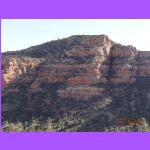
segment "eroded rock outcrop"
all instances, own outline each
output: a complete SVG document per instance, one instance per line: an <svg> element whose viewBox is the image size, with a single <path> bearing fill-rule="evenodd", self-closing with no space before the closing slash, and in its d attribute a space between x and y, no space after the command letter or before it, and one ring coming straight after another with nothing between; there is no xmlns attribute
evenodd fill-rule
<svg viewBox="0 0 150 150"><path fill-rule="evenodd" d="M81 38L79 42L68 50L64 50L57 52L57 50L54 54L49 51L49 57L43 57L46 59L43 61L39 58L24 57L20 58L20 55L11 56L10 53L8 58L7 53L3 56L2 71L2 79L3 87L7 87L8 84L12 82L16 82L22 74L21 79L25 82L31 83L30 86L31 90L35 91L41 89L41 85L45 83L51 84L58 83L63 83L67 87L63 89L58 89L58 93L61 98L66 98L73 97L79 99L89 99L94 96L100 95L104 91L104 87L94 87L94 84L106 84L110 83L115 84L127 83L131 84L136 82L136 78L140 76L150 76L150 66L149 68L150 61L150 52L145 52L139 51L135 48L131 46L124 46L117 44L112 41L105 35L98 36L89 36Z"/></svg>
<svg viewBox="0 0 150 150"><path fill-rule="evenodd" d="M104 131L106 127L117 126L116 120L123 117L130 118L130 117L134 118L145 117L150 123L150 112L149 114L150 105L150 52L140 51L132 46L125 46L114 42L105 35L98 35L88 36L83 35L79 36L73 36L60 40L53 41L36 46L23 50L15 52L4 53L2 59L2 82L3 86L2 95L3 105L2 103L3 121L7 120L15 122L19 120L23 122L29 120L30 122L33 117L41 120L45 120L49 117L54 119L54 124L58 122L57 130L55 127L54 131ZM70 117L65 117L63 124L62 122L62 116L67 114Z"/></svg>
<svg viewBox="0 0 150 150"><path fill-rule="evenodd" d="M41 61L35 58L22 57L21 59L21 57L9 56L4 56L2 60L2 82L3 88L7 87L8 84L12 82L14 82L18 80L20 76L25 74L31 70L33 70L40 62Z"/></svg>

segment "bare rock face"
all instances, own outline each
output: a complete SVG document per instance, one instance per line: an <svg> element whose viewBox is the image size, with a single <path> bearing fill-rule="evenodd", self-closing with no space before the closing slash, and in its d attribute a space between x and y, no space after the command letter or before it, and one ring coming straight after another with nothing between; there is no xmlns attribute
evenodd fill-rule
<svg viewBox="0 0 150 150"><path fill-rule="evenodd" d="M11 56L10 57L8 56L4 56L4 58L2 60L2 83L3 87L7 87L8 84L12 82L17 80L19 77L20 76L25 74L29 71L33 69L38 65L39 65L40 61L38 59L34 58L22 57L23 58Z"/></svg>
<svg viewBox="0 0 150 150"><path fill-rule="evenodd" d="M83 87L68 87L64 90L58 90L58 93L60 97L65 99L66 98L70 98L68 97L75 98L78 100L82 99L84 100L88 100L92 97L101 95L102 93L105 89L103 88L89 87L91 86L85 87L81 86Z"/></svg>
<svg viewBox="0 0 150 150"><path fill-rule="evenodd" d="M139 52L138 56L137 60L138 58L137 71L138 75L141 76L149 76L150 74L150 52L148 51L143 51Z"/></svg>
<svg viewBox="0 0 150 150"><path fill-rule="evenodd" d="M46 117L55 118L55 122L59 122L57 119L62 117L62 114L67 113L81 119L80 122L75 121L76 127L75 129L68 129L75 131L93 131L94 129L97 131L103 131L106 126L110 127L110 126L115 124L116 119L123 116L142 117L150 118L150 115L148 111L150 108L150 98L149 94L150 88L150 52L140 51L132 46L125 46L114 42L105 35L96 35L90 36L82 35L80 36L73 36L60 40L53 41L19 51L15 52L4 53L2 58L2 79L3 89L2 94L3 104L3 120L21 120L25 121L30 118ZM63 131L74 126L72 124L62 129L57 129ZM99 127L92 126L92 122L98 122ZM97 121L93 121L93 117ZM84 124L82 123L84 119Z"/></svg>
<svg viewBox="0 0 150 150"><path fill-rule="evenodd" d="M2 81L4 89L9 83L18 81L17 79L22 80L25 82L30 83L31 90L36 91L41 89L41 85L45 83L52 84L59 83L63 83L66 87L63 89L58 89L58 94L60 98L66 98L73 97L77 99L84 99L88 100L92 97L97 96L102 94L105 88L99 87L95 87L94 84L124 84L126 83L131 84L136 82L136 78L142 76L150 76L150 66L149 68L150 60L150 52L145 52L139 51L135 48L131 46L124 46L117 44L112 41L105 35L98 36L90 36L81 38L79 42L71 48L62 50L62 52L56 52L48 57L44 57L43 61L41 61L41 58L23 57L21 59L19 55L11 56L10 53L8 58L7 53L3 56L2 71Z"/></svg>

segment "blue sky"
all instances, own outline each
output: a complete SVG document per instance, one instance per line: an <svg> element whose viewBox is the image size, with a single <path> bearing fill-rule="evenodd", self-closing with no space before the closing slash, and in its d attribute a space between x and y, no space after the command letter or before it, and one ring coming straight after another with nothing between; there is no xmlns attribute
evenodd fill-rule
<svg viewBox="0 0 150 150"><path fill-rule="evenodd" d="M111 19L113 20L107 19L2 19L1 26L1 38L2 36L1 42L2 46L1 48L2 52L7 51L11 51L23 49L32 46L56 39L61 38L67 37L73 35L82 35L80 34L89 35L96 35L105 34L109 36L113 41L126 45L132 45L136 47L137 49L142 50L150 50L150 19L148 20L140 19L142 20L128 19Z"/></svg>

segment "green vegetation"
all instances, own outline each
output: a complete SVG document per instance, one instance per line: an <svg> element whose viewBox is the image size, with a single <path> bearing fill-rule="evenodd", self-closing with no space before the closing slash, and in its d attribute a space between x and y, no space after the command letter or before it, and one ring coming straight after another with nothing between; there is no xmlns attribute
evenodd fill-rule
<svg viewBox="0 0 150 150"><path fill-rule="evenodd" d="M2 122L4 131L67 131L88 131L86 132L94 131L92 132L99 131L149 131L149 114L147 113L149 110L149 105L147 105L147 93L149 93L149 89L144 89L139 91L139 89L134 86L124 85L114 85L108 90L110 94L107 93L102 96L94 97L88 101L76 100L72 98L64 99L59 99L57 93L57 89L64 88L65 85L63 83L51 84L45 84L47 83L41 85L42 90L33 92L31 92L28 84L23 84L19 83L13 85L13 88L17 88L20 90L15 92L11 92L5 91L6 92L2 99L3 107L8 111L3 111ZM139 117L143 117L147 119L145 126L140 126L126 125L120 126L116 123L116 119L120 117L131 118ZM108 122L110 116L114 117L112 121Z"/></svg>
<svg viewBox="0 0 150 150"><path fill-rule="evenodd" d="M54 56L56 57L60 57L64 52L64 50L70 50L77 45L79 46L81 43L82 39L87 38L85 37L89 37L85 35L80 35L78 36L72 36L68 38L65 38L60 40L52 41L45 43L44 43L40 45L30 47L26 49L24 49L20 51L8 52L2 54L5 55L15 55L26 56L34 58L51 57L51 56L54 57Z"/></svg>
<svg viewBox="0 0 150 150"><path fill-rule="evenodd" d="M17 122L15 123L6 121L2 123L3 131L8 132L12 131L23 132L51 132L60 131L58 132L67 131L78 131L78 128L80 132L81 131L83 130L80 130L81 124L85 123L85 120L79 120L81 119L70 115L65 115L64 117L59 119L60 120L56 120L49 118L45 121L40 120L33 118L32 119L29 123L29 121L21 122ZM107 128L106 128L102 131L107 132L150 132L150 127L146 121L144 124L140 125L139 124L135 125L131 124L132 125L123 125L125 126L118 125ZM96 130L96 124L95 129L92 125L93 129L93 130L89 128L90 129L89 132L100 131L99 129ZM97 122L98 124L98 121Z"/></svg>

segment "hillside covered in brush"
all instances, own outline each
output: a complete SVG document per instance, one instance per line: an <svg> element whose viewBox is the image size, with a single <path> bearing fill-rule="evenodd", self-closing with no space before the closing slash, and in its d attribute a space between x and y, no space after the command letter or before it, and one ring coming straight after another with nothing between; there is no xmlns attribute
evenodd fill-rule
<svg viewBox="0 0 150 150"><path fill-rule="evenodd" d="M150 131L149 123L150 123L150 51L140 51L132 46L125 46L112 41L105 35L77 35L49 42L18 51L10 52L2 53L2 125L4 131L89 131Z"/></svg>

